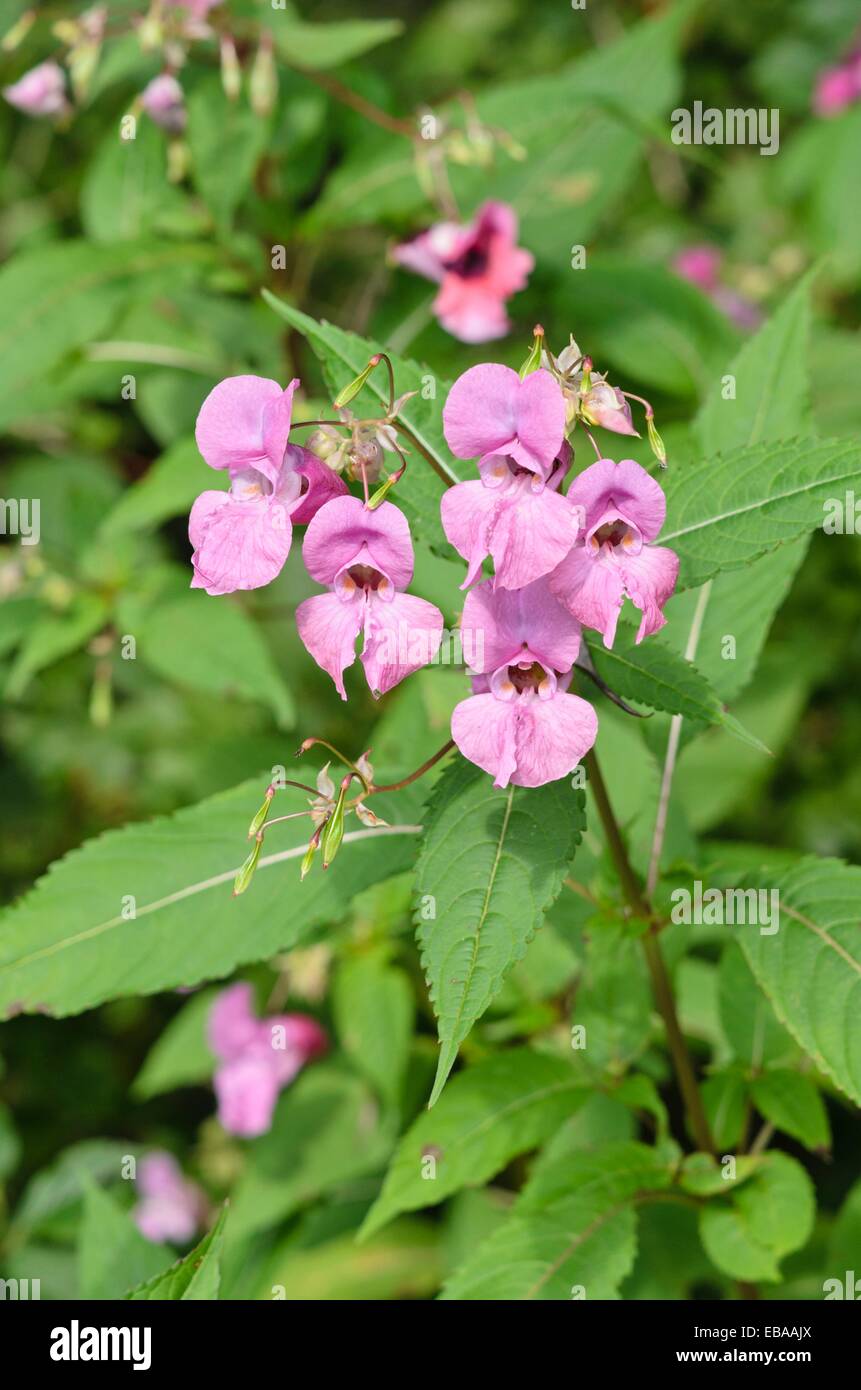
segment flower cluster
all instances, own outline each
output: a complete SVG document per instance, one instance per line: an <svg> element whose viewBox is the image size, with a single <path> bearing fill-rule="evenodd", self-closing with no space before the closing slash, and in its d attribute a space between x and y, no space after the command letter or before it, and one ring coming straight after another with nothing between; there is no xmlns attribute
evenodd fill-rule
<svg viewBox="0 0 861 1390"><path fill-rule="evenodd" d="M533 358L549 364L519 373L498 364L480 364L455 381L442 414L447 442L457 458L476 458L479 480L457 483L442 498L442 522L447 538L468 563L464 588L477 581L489 556L495 573L470 590L463 613L463 629L482 635L482 660L473 666L473 695L455 708L451 736L463 755L494 775L495 785L537 786L570 773L595 741L598 719L589 703L568 692L584 625L600 632L607 647L613 646L619 614L626 596L642 611L637 642L664 626L663 607L675 587L679 561L672 551L653 544L664 522L666 504L662 487L636 461L599 458L562 491L574 455L565 435L578 424L600 425L616 433L635 434L627 397L601 377L593 378L591 360L580 355L575 343L556 359L542 347L543 333L537 331ZM650 406L646 417L653 433Z"/></svg>

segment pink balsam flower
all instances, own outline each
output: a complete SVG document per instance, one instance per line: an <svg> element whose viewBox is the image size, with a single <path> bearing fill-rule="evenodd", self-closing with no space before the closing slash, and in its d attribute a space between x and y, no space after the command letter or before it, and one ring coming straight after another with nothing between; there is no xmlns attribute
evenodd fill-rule
<svg viewBox="0 0 861 1390"><path fill-rule="evenodd" d="M230 491L207 490L196 499L189 518L189 537L193 548L194 586L214 595L257 588L277 578L291 547L293 523L306 524L326 501L347 491L345 483L309 450L289 444L292 398L298 379L284 390L274 381L249 374L226 378L209 393L200 410L196 425L196 443L207 465L230 472Z"/></svg>
<svg viewBox="0 0 861 1390"><path fill-rule="evenodd" d="M552 593L544 577L517 591L494 590L491 581L484 581L467 595L461 628L470 634L473 649L481 654L475 665L474 694L457 705L452 716L451 735L463 755L494 776L494 785L536 787L569 774L595 742L598 724L594 709L587 701L566 692L580 644L580 627Z"/></svg>
<svg viewBox="0 0 861 1390"><path fill-rule="evenodd" d="M627 595L642 614L636 641L659 630L666 623L661 610L675 587L680 561L672 550L650 544L657 536L665 520L666 499L661 487L636 461L600 459L575 478L568 495L583 511L585 519L584 535L550 577L551 588L580 622L603 633L605 647L612 647L622 603Z"/></svg>
<svg viewBox="0 0 861 1390"><path fill-rule="evenodd" d="M831 117L837 115L856 102L861 94L861 55L855 53L841 63L825 69L818 76L812 98L812 107L815 113L822 117Z"/></svg>
<svg viewBox="0 0 861 1390"><path fill-rule="evenodd" d="M5 100L27 115L36 117L56 115L66 110L66 78L63 70L55 61L45 61L23 75L18 81L2 90Z"/></svg>
<svg viewBox="0 0 861 1390"><path fill-rule="evenodd" d="M443 625L442 615L434 605L404 592L413 576L413 550L408 522L399 508L385 501L371 511L355 496L336 498L319 511L307 529L302 552L308 572L320 583L330 586L330 594L314 596L300 604L295 615L300 637L315 661L331 676L342 699L346 699L342 672L355 661L355 641L361 631L365 635L361 659L369 686L375 697L389 690L407 676L433 659L440 645Z"/></svg>
<svg viewBox="0 0 861 1390"><path fill-rule="evenodd" d="M132 1213L136 1226L146 1238L155 1243L166 1241L177 1244L184 1244L191 1240L204 1223L206 1215L206 1200L202 1191L196 1184L185 1178L175 1158L166 1151L156 1150L141 1159L137 1169L136 1184L140 1199Z"/></svg>
<svg viewBox="0 0 861 1390"><path fill-rule="evenodd" d="M464 589L475 581L488 554L494 559L496 587L518 589L554 569L576 541L580 520L577 510L559 491L571 453L565 441L566 403L559 385L547 370L537 370L521 381L516 370L497 364L482 364L469 369L451 387L443 413L445 437L454 455L462 459L477 457L480 480L460 483L448 489L441 501L442 526L449 541L469 564Z"/></svg>
<svg viewBox="0 0 861 1390"><path fill-rule="evenodd" d="M475 343L503 337L511 327L504 305L512 294L524 288L534 264L533 255L517 246L517 219L513 209L504 203L487 202L478 211L472 222L464 227L450 222L439 223L395 248L393 254L396 262L441 285L432 308L443 327L460 340Z"/></svg>
<svg viewBox="0 0 861 1390"><path fill-rule="evenodd" d="M274 1015L260 1020L253 1011L253 991L249 983L241 982L228 987L216 1000L209 1015L208 1035L210 1046L221 1062L214 1075L214 1086L218 1102L218 1118L226 1131L244 1137L254 1137L268 1131L279 1094L296 1076L306 1063L326 1051L327 1041L324 1031L312 1017L299 1014Z"/></svg>
<svg viewBox="0 0 861 1390"><path fill-rule="evenodd" d="M141 102L144 110L155 123L172 134L180 134L185 128L187 118L185 110L183 90L175 76L169 73L162 73L150 81L141 94Z"/></svg>

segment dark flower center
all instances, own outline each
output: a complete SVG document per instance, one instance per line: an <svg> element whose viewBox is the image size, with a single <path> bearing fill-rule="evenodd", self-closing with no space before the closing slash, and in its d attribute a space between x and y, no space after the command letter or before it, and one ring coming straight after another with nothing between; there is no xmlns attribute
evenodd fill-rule
<svg viewBox="0 0 861 1390"><path fill-rule="evenodd" d="M347 573L357 587L376 592L381 583L385 582L385 576L378 570L370 566L362 564L357 564L350 567Z"/></svg>
<svg viewBox="0 0 861 1390"><path fill-rule="evenodd" d="M485 272L488 261L488 256L486 250L474 245L455 261L447 263L446 267L448 271L462 278L468 279L478 277Z"/></svg>
<svg viewBox="0 0 861 1390"><path fill-rule="evenodd" d="M547 677L547 673L541 663L535 662L525 669L520 665L513 665L508 667L508 678L519 693L532 689L536 689Z"/></svg>
<svg viewBox="0 0 861 1390"><path fill-rule="evenodd" d="M603 525L594 533L593 540L599 547L605 543L614 547L622 543L629 532L629 526L619 518Z"/></svg>

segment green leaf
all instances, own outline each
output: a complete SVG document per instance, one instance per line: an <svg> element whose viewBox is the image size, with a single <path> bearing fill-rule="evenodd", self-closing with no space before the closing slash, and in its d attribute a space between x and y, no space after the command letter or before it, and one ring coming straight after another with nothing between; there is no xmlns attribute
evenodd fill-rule
<svg viewBox="0 0 861 1390"><path fill-rule="evenodd" d="M484 1242L446 1284L441 1297L446 1300L568 1300L575 1296L592 1300L618 1297L619 1286L633 1266L636 1249L636 1215L630 1199L647 1192L664 1190L670 1181L670 1168L647 1146L632 1142L604 1146L592 1152L575 1154L542 1171L539 1182L527 1184L507 1221Z"/></svg>
<svg viewBox="0 0 861 1390"><path fill-rule="evenodd" d="M723 1031L736 1059L755 1071L793 1055L794 1047L792 1040L777 1020L768 999L760 988L739 945L734 942L726 946L721 958L718 974L719 1011Z"/></svg>
<svg viewBox="0 0 861 1390"><path fill-rule="evenodd" d="M212 1075L215 1065L215 1058L208 1045L206 1031L208 1016L218 990L212 989L199 992L190 998L166 1025L150 1050L132 1085L131 1092L136 1099L146 1100L179 1087L207 1082Z"/></svg>
<svg viewBox="0 0 861 1390"><path fill-rule="evenodd" d="M802 1167L785 1153L773 1152L761 1157L756 1173L746 1182L733 1191L727 1200L711 1202L701 1210L700 1233L706 1252L720 1270L736 1279L777 1282L780 1278L779 1259L806 1244L813 1228L815 1205L812 1183Z"/></svg>
<svg viewBox="0 0 861 1390"><path fill-rule="evenodd" d="M647 1045L652 1027L652 997L639 942L615 926L602 925L589 934L584 969L577 986L572 1012L572 1026L585 1029L584 1046L581 1054L591 1072L607 1073L618 1078Z"/></svg>
<svg viewBox="0 0 861 1390"><path fill-rule="evenodd" d="M158 271L164 284L164 273L173 267L198 266L212 262L211 248L179 243L136 242L105 246L92 245L84 241L67 240L54 244L19 253L0 272L0 423L7 424L30 412L32 387L45 391L48 372L65 357L106 330L130 291L144 292L146 276Z"/></svg>
<svg viewBox="0 0 861 1390"><path fill-rule="evenodd" d="M442 1280L439 1229L417 1219L406 1219L395 1224L387 1231L358 1247L353 1233L308 1249L296 1249L295 1237L290 1237L273 1256L260 1283L259 1297L290 1301L366 1301L425 1299L433 1296Z"/></svg>
<svg viewBox="0 0 861 1390"><path fill-rule="evenodd" d="M138 1230L129 1213L121 1208L107 1193L90 1184L86 1191L79 1246L79 1279L81 1296L86 1299L118 1299L131 1287L148 1279L160 1269L169 1255L168 1248L151 1243Z"/></svg>
<svg viewBox="0 0 861 1390"><path fill-rule="evenodd" d="M354 1179L376 1171L386 1163L394 1137L388 1120L380 1119L378 1106L364 1082L333 1063L316 1063L304 1072L280 1098L270 1131L251 1145L248 1165L232 1196L231 1240L273 1226L328 1191Z"/></svg>
<svg viewBox="0 0 861 1390"><path fill-rule="evenodd" d="M430 1105L436 1103L455 1060L461 1043L495 997L512 965L519 960L557 895L585 827L583 792L571 790L567 779L535 789L494 789L488 776L461 758L446 768L432 792L425 817L425 831L416 873L417 937L437 1019L441 1048Z"/></svg>
<svg viewBox="0 0 861 1390"><path fill-rule="evenodd" d="M104 520L102 529L106 535L135 531L154 526L190 510L192 504L204 487L216 489L229 483L227 477L211 470L212 478L205 476L203 463L193 438L182 438L172 445L152 464L143 477L126 490Z"/></svg>
<svg viewBox="0 0 861 1390"><path fill-rule="evenodd" d="M224 232L229 229L235 209L247 194L258 162L266 147L269 134L269 122L254 113L244 101L232 101L226 96L219 76L213 75L193 88L188 101L188 134L195 185L207 204L220 231Z"/></svg>
<svg viewBox="0 0 861 1390"><path fill-rule="evenodd" d="M288 689L255 622L228 595L214 598L200 590L188 590L180 594L169 593L142 607L124 604L120 614L126 633L135 637L136 658L170 681L222 698L241 696L269 705L281 729L295 725L295 707Z"/></svg>
<svg viewBox="0 0 861 1390"><path fill-rule="evenodd" d="M319 70L329 69L350 61L399 36L404 30L400 19L377 19L355 18L323 24L305 22L293 5L279 5L277 9L264 9L261 15L259 4L253 4L254 18L272 31L277 50L288 64Z"/></svg>
<svg viewBox="0 0 861 1390"><path fill-rule="evenodd" d="M415 363L389 354L394 368L396 396L409 391L417 392L402 407L399 418L405 422L418 444L431 455L444 476L454 482L470 475L464 463L452 461L442 431L442 406L450 386L429 370ZM289 324L306 338L321 363L332 398L364 369L373 353L384 350L380 344L311 318L264 290L263 299ZM407 471L391 498L409 517L416 538L448 558L459 559L441 537L439 503L445 486L411 442L400 439L409 459ZM350 407L360 418L384 414L388 405L388 388L386 372L378 367Z"/></svg>
<svg viewBox="0 0 861 1390"><path fill-rule="evenodd" d="M86 170L81 191L81 218L85 231L94 243L123 242L145 237L156 229L161 215L172 208L182 208L183 198L178 189L167 181L165 134L150 119L140 118L133 139L122 139L119 123L113 123Z"/></svg>
<svg viewBox="0 0 861 1390"><path fill-rule="evenodd" d="M332 1004L335 1021L342 1047L376 1089L384 1101L393 1106L399 1103L408 1061L415 1008L413 994L408 976L402 971L371 955L360 955L339 964L333 983Z"/></svg>
<svg viewBox="0 0 861 1390"><path fill-rule="evenodd" d="M742 1140L747 1113L747 1085L743 1069L736 1064L713 1071L701 1086L701 1093L710 1130L719 1148L732 1151Z"/></svg>
<svg viewBox="0 0 861 1390"><path fill-rule="evenodd" d="M785 873L758 877L757 887L773 884L779 893L779 930L771 936L748 930L740 938L747 961L780 1020L820 1069L857 1104L861 1104L861 1034L856 1025L861 998L861 942L857 928L861 912L861 869L836 860L807 857Z"/></svg>
<svg viewBox="0 0 861 1390"><path fill-rule="evenodd" d="M351 844L352 820L335 867L326 874L314 872L300 885L297 872L308 841L310 821L289 822L267 843L250 890L237 900L231 896L234 874L247 853L246 830L259 805L268 774L263 775L170 816L108 832L58 861L23 899L0 915L0 1012L45 1010L60 1015L78 1012L111 998L192 985L230 974L239 963L267 958L305 938L315 925L340 919L356 892L410 867L415 851L416 824L398 818L415 816L416 800L408 788L391 797L378 796L380 814L392 823L391 830L361 831ZM304 794L287 789L279 794L279 811L306 809Z"/></svg>
<svg viewBox="0 0 861 1390"><path fill-rule="evenodd" d="M741 568L782 544L815 530L823 521L825 501L861 485L861 453L855 441L798 439L731 451L671 473L667 481L667 522L659 541L677 552L681 562L679 584L682 589L699 585L719 571Z"/></svg>
<svg viewBox="0 0 861 1390"><path fill-rule="evenodd" d="M692 664L656 638L636 645L634 628L621 624L613 649L607 649L597 643L589 645L590 655L598 673L613 691L625 698L658 710L681 715L700 725L719 725L748 745L767 753L767 748L726 711L709 683Z"/></svg>
<svg viewBox="0 0 861 1390"><path fill-rule="evenodd" d="M859 1254L861 1250L861 1178L854 1183L847 1195L835 1220L830 1233L827 1256L827 1272L834 1277L842 1277L847 1270L857 1270ZM861 1278L861 1270L856 1277Z"/></svg>
<svg viewBox="0 0 861 1390"><path fill-rule="evenodd" d="M830 1147L830 1129L827 1112L822 1097L813 1080L805 1074L786 1068L772 1068L752 1080L750 1089L752 1100L762 1115L778 1129L798 1140L810 1150L824 1150Z"/></svg>
<svg viewBox="0 0 861 1390"><path fill-rule="evenodd" d="M204 1301L217 1300L220 1286L220 1263L227 1213L226 1202L214 1226L190 1253L166 1270L131 1290L125 1297L134 1301Z"/></svg>
<svg viewBox="0 0 861 1390"><path fill-rule="evenodd" d="M33 677L45 668L80 648L105 625L110 611L105 599L95 594L80 592L74 598L68 609L62 614L47 613L39 617L33 624L19 649L8 675L4 692L6 700L17 700L22 696Z"/></svg>
<svg viewBox="0 0 861 1390"><path fill-rule="evenodd" d="M685 1156L679 1171L679 1184L684 1191L703 1197L726 1194L759 1171L760 1158L747 1155L742 1155L720 1163L713 1155L700 1152Z"/></svg>
<svg viewBox="0 0 861 1390"><path fill-rule="evenodd" d="M480 1185L504 1167L514 1155L533 1149L554 1133L591 1095L582 1078L567 1061L522 1048L499 1052L455 1076L432 1112L421 1114L399 1144L380 1194L362 1228L363 1237L377 1230L399 1213L435 1205L460 1189Z"/></svg>
<svg viewBox="0 0 861 1390"><path fill-rule="evenodd" d="M46 1224L63 1217L82 1199L86 1190L95 1182L110 1182L120 1173L124 1158L136 1150L131 1140L95 1139L72 1144L48 1167L36 1173L29 1182L15 1210L12 1226L17 1241L43 1229Z"/></svg>

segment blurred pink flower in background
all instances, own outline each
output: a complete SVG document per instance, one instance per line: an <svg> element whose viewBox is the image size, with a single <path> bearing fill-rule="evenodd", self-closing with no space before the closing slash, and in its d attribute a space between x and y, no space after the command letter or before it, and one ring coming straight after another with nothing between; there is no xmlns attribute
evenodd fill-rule
<svg viewBox="0 0 861 1390"><path fill-rule="evenodd" d="M141 94L141 101L144 110L156 124L173 134L182 133L186 124L186 115L183 91L176 77L169 73L162 73L150 81Z"/></svg>
<svg viewBox="0 0 861 1390"><path fill-rule="evenodd" d="M300 1014L274 1015L261 1019L254 1013L252 986L240 981L219 994L210 1012L208 1028L209 1044L221 1062L214 1075L214 1086L218 1102L218 1117L225 1130L239 1136L252 1137L265 1133L271 1126L272 1116L279 1094L309 1061L325 1052L328 1044L325 1032L312 1017Z"/></svg>
<svg viewBox="0 0 861 1390"><path fill-rule="evenodd" d="M26 114L36 117L55 115L67 110L65 72L55 61L45 61L27 72L15 83L2 89L2 94L9 103Z"/></svg>
<svg viewBox="0 0 861 1390"><path fill-rule="evenodd" d="M824 117L835 116L856 102L861 96L861 49L856 48L841 62L824 69L817 78L812 97L812 108L815 114Z"/></svg>
<svg viewBox="0 0 861 1390"><path fill-rule="evenodd" d="M196 1184L185 1178L175 1158L166 1151L156 1150L140 1160L137 1170L136 1184L140 1199L132 1214L137 1227L148 1240L157 1243L167 1241L177 1244L186 1244L204 1224L207 1206L204 1194Z"/></svg>
<svg viewBox="0 0 861 1390"><path fill-rule="evenodd" d="M672 268L682 277L702 290L721 312L741 329L751 329L757 327L762 319L762 314L756 305L720 283L720 273L723 262L723 253L717 248L707 243L684 248L673 259Z"/></svg>
<svg viewBox="0 0 861 1390"><path fill-rule="evenodd" d="M506 302L511 295L524 288L534 263L532 254L517 246L518 219L512 208L501 202L487 202L478 210L473 221L465 226L450 222L439 223L393 249L394 259L401 265L441 285L432 308L440 322L452 335L465 342L479 343L504 336L511 327L505 308Z"/></svg>

